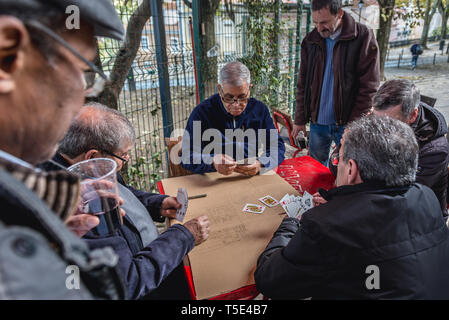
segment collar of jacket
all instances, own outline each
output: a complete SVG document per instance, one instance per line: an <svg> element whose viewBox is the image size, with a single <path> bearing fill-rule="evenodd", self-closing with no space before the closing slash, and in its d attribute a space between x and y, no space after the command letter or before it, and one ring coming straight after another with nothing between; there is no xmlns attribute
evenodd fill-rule
<svg viewBox="0 0 449 320"><path fill-rule="evenodd" d="M422 102L421 101L418 109L419 113L417 118L414 123L410 125L414 131L417 139L420 144L426 143L447 133L448 131L447 125L443 115L439 111L432 107Z"/></svg>
<svg viewBox="0 0 449 320"><path fill-rule="evenodd" d="M1 168L23 183L41 199L45 202L50 209L63 221L64 221L76 211L80 192L79 180L77 176L65 171L54 171L50 172L38 171L13 163L4 159L0 159L0 168Z"/></svg>
<svg viewBox="0 0 449 320"><path fill-rule="evenodd" d="M327 190L320 188L318 191L323 198L327 201L331 200L335 197L342 196L362 192L375 192L393 194L402 194L406 192L412 185L390 187L385 185L384 181L370 181L358 184L352 185L346 185Z"/></svg>
<svg viewBox="0 0 449 320"><path fill-rule="evenodd" d="M342 30L340 35L337 41L344 40L351 40L357 37L358 34L357 23L348 13L344 12L342 19ZM310 33L307 39L311 42L317 43L321 43L325 41L325 37L323 39L315 27Z"/></svg>

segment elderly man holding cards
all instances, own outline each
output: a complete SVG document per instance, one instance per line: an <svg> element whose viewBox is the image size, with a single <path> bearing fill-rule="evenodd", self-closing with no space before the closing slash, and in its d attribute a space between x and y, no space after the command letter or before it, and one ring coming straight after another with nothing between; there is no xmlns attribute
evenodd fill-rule
<svg viewBox="0 0 449 320"><path fill-rule="evenodd" d="M259 258L255 275L256 286L261 293L270 298L297 299L310 297L318 299L449 299L449 231L442 216L438 199L430 188L415 182L418 157L418 144L411 128L398 120L371 115L352 122L344 132L338 157L337 189L319 191L326 202L304 213L300 222L294 218L287 218L283 221L265 250Z"/></svg>
<svg viewBox="0 0 449 320"><path fill-rule="evenodd" d="M123 180L118 173L118 187L120 196L124 201L122 208L126 213L121 228L112 234L99 236L90 231L83 237L91 248L113 247L119 257L119 267L122 272L122 277L127 288L129 299L188 299L189 297L181 262L184 257L188 252L208 238L209 228L209 221L205 215L186 222L182 225L177 224L169 228L163 233L159 235L153 220L161 222L167 217L173 218L177 217L177 209L181 209L181 205L176 198L141 191L125 185ZM78 115L72 122L66 135L60 144L58 152L51 162L46 163L40 167L49 170L60 169L60 166L66 167L78 162L95 158L111 158L117 163L117 172L129 158L129 153L134 143L135 138L133 125L120 112L99 104L92 103L83 107Z"/></svg>
<svg viewBox="0 0 449 320"><path fill-rule="evenodd" d="M275 127L269 111L266 105L251 96L250 72L244 64L236 61L225 65L220 72L219 76L218 93L212 96L201 103L193 110L189 118L183 138L182 151L182 166L186 169L195 173L203 173L216 171L224 175L228 175L234 172L250 176L256 175L261 171L269 170L278 166L284 159L285 146Z"/></svg>

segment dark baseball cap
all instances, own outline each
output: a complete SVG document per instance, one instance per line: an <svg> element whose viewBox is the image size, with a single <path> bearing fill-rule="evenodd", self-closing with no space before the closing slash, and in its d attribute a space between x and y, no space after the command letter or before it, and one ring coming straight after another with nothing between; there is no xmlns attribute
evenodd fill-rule
<svg viewBox="0 0 449 320"><path fill-rule="evenodd" d="M66 14L68 16L73 12L66 13L66 9L69 6L78 6L79 10L80 19L92 25L94 29L95 36L113 38L119 40L123 40L124 36L124 28L111 1L112 0L1 0L3 7L8 6L21 9L38 9L44 7L46 8L50 7L61 11L62 14Z"/></svg>

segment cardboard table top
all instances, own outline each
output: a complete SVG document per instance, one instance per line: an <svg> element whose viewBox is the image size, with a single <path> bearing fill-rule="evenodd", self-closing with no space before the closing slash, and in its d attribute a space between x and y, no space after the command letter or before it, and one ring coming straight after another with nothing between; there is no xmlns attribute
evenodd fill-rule
<svg viewBox="0 0 449 320"><path fill-rule="evenodd" d="M252 177L247 177L236 173L229 176L224 176L215 172L201 175L192 175L172 178L161 180L165 194L176 196L179 187L185 188L189 196L206 193L207 197L189 200L187 212L184 222L201 215L208 215L211 224L209 238L203 243L193 249L188 255L190 261L197 299L210 298L254 283L254 273L258 257L263 251L285 216L281 205L271 208L267 206L262 214L248 213L241 211L247 203L263 205L258 199L269 194L279 201L287 193L296 195L300 194L293 187L271 170L270 174L259 175ZM171 224L178 222L172 219Z"/></svg>

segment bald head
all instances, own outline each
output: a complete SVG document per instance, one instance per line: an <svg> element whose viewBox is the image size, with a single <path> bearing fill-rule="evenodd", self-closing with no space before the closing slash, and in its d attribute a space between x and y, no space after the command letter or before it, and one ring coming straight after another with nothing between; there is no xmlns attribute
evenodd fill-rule
<svg viewBox="0 0 449 320"><path fill-rule="evenodd" d="M128 145L134 144L135 137L134 128L128 119L118 111L97 103L89 103L84 106L76 117L72 122L66 135L60 143L58 151L73 159L86 152L91 149L103 150L114 152L123 148Z"/></svg>

